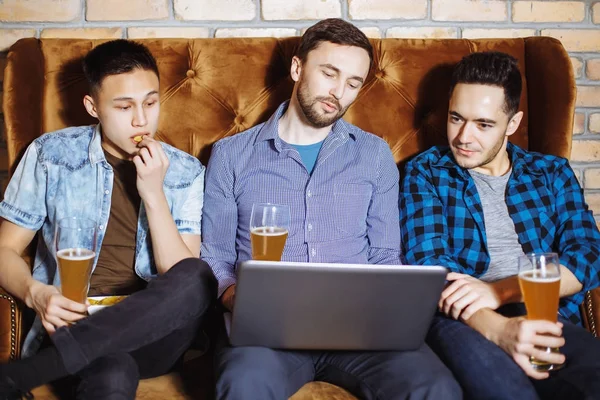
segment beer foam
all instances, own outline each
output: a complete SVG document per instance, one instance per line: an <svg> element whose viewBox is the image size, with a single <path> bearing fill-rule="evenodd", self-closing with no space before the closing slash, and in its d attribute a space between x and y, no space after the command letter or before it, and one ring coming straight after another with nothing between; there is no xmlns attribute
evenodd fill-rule
<svg viewBox="0 0 600 400"><path fill-rule="evenodd" d="M78 261L85 260L89 260L95 256L95 252L85 249L67 248L69 249L62 249L57 252L57 256L66 260Z"/></svg>
<svg viewBox="0 0 600 400"><path fill-rule="evenodd" d="M251 229L251 233L258 235L265 236L279 236L284 235L289 233L286 229L282 228L281 228L259 227Z"/></svg>
<svg viewBox="0 0 600 400"><path fill-rule="evenodd" d="M560 276L542 277L542 273L539 271L533 271L529 270L531 271L525 271L520 273L518 277L521 279L532 282L552 283L553 282L560 281Z"/></svg>

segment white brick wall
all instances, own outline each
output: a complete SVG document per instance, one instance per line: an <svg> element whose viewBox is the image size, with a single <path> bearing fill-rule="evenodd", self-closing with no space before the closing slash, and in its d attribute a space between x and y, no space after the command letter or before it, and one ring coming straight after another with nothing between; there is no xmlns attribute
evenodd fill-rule
<svg viewBox="0 0 600 400"><path fill-rule="evenodd" d="M340 17L354 23L370 37L455 38L523 37L537 35L552 36L562 41L571 57L578 87L572 160L594 209L600 221L600 0L539 0L535 1L515 0L0 0L0 81L2 81L7 49L17 40L24 37L140 38L149 37L228 37L267 36L278 37L302 34L306 28L319 19L330 17ZM2 124L0 120L0 198L7 176L6 155Z"/></svg>

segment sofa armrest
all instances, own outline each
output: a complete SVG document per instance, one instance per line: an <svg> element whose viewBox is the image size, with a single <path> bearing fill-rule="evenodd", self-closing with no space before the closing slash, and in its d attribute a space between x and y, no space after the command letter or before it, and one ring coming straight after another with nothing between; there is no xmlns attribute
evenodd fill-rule
<svg viewBox="0 0 600 400"><path fill-rule="evenodd" d="M20 354L20 348L22 340L22 322L20 304L10 295L0 288L0 363L4 363L19 358Z"/></svg>
<svg viewBox="0 0 600 400"><path fill-rule="evenodd" d="M596 288L596 289L586 292L584 301L581 307L581 312L584 326L588 330L596 337L599 338L598 331L600 327L600 288Z"/></svg>

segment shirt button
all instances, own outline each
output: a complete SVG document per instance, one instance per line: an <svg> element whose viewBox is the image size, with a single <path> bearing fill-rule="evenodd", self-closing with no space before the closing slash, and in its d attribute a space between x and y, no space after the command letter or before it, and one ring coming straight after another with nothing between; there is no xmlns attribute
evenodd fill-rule
<svg viewBox="0 0 600 400"><path fill-rule="evenodd" d="M110 193L109 190L105 190L104 193L106 195L108 195Z"/></svg>
<svg viewBox="0 0 600 400"><path fill-rule="evenodd" d="M312 197L312 192L309 190L307 193L307 195L309 198Z"/></svg>
<svg viewBox="0 0 600 400"><path fill-rule="evenodd" d="M99 230L103 230L104 229L104 225L99 225L98 229L99 227Z"/></svg>
<svg viewBox="0 0 600 400"><path fill-rule="evenodd" d="M314 248L311 249L311 254L313 257L316 256L316 249Z"/></svg>
<svg viewBox="0 0 600 400"><path fill-rule="evenodd" d="M312 224L309 223L307 227L308 229L308 231L312 231L313 227Z"/></svg>

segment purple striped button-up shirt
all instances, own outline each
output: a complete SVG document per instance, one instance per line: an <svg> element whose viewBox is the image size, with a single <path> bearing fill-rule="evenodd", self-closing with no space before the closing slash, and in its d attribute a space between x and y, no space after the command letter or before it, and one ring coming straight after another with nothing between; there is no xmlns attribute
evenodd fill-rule
<svg viewBox="0 0 600 400"><path fill-rule="evenodd" d="M312 173L308 173L297 150L280 139L278 133L278 121L287 108L288 102L282 104L269 120L246 131L220 140L214 145L207 170L202 223L202 247L201 256L211 267L219 283L218 297L237 280L235 267L238 262L251 259L251 251L249 225L252 203L288 204L291 211L290 231L282 257L283 261L379 264L400 264L400 237L398 203L399 185L398 170L388 144L380 138L342 120L336 122L323 144Z"/></svg>

